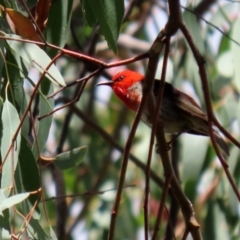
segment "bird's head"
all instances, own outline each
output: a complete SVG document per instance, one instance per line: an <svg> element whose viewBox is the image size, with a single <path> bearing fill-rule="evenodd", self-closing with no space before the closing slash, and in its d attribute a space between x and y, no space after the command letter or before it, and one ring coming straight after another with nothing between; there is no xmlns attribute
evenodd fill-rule
<svg viewBox="0 0 240 240"><path fill-rule="evenodd" d="M144 80L144 76L137 72L136 72L129 70L125 70L120 72L113 76L111 81L107 82L104 82L97 84L97 86L102 85L106 85L112 87L112 88L115 93L127 106L129 108L134 111L138 111L137 110L140 104L142 97L142 81Z"/></svg>

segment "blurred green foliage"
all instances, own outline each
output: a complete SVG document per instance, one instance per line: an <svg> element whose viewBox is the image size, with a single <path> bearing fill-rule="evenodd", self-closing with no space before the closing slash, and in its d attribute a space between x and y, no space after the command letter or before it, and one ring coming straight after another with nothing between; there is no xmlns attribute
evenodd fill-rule
<svg viewBox="0 0 240 240"><path fill-rule="evenodd" d="M42 32L47 42L56 46L44 46L16 41L20 36L11 30L5 12L0 15L1 31L0 47L1 103L1 176L0 205L4 214L0 218L0 239L11 239L11 234L18 238L51 239L107 239L112 208L118 184L123 150L129 134L134 116L112 93L108 87L94 87L97 82L108 79L115 73L125 68L130 68L144 73L147 64L146 60L119 67L104 70L87 81L74 82L87 76L96 69L96 64L81 57L65 54L58 58L52 69L51 76L47 75L41 80L44 70L59 51L56 47L82 54L101 60L106 63L117 62L145 52L164 25L168 15L168 3L160 1L135 1L139 3L131 5L129 1L117 0L85 1L72 1L60 0L51 2L46 29ZM205 58L214 113L226 130L239 140L240 107L239 103L240 77L239 65L240 59L239 3L219 3L215 3L200 16L195 16L191 11L197 6L189 4L183 11L183 16L196 44ZM239 203L219 162L208 138L198 136L182 135L177 140L176 146L171 148L171 154L176 153L176 170L185 193L192 202L204 239L239 239ZM132 148L122 197L117 219L115 239L144 239L144 214L143 209L145 181L144 167L148 156L150 129L140 122ZM205 102L197 65L190 49L180 32L172 40L167 72L167 80L196 99L205 110ZM164 179L161 161L154 149L151 169L153 173L150 177L149 224L149 235L153 230L162 192L162 186L159 182ZM167 199L159 235L163 239L169 226L177 239L181 239L185 228L184 221L181 211L172 209L172 197L171 192ZM230 147L229 170L238 188L240 183L239 148L228 142ZM26 8L20 2L11 0L6 6L4 1L0 1L1 5L27 14ZM40 120L38 118L78 98L74 103ZM33 15L37 1L27 1L27 5ZM62 88L58 83L70 85L52 98L48 97ZM161 56L156 77L160 77L162 58ZM13 199L12 204L6 208L6 199ZM31 193L27 199L23 198L22 193Z"/></svg>

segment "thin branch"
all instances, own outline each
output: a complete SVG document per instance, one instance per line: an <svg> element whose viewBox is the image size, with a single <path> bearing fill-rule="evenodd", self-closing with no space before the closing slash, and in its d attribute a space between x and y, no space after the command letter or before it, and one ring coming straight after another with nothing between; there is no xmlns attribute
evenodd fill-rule
<svg viewBox="0 0 240 240"><path fill-rule="evenodd" d="M166 41L165 47L165 51L162 69L161 78L161 86L159 90L160 91L158 95L157 104L155 112L154 120L152 130L152 136L153 138L156 133L156 129L159 116L159 112L161 107L163 95L164 86L166 77L167 65L170 47L170 38L167 38ZM162 215L169 186L172 176L166 176L165 181L164 188L162 194L159 210L156 221L152 239L153 240L157 238L157 236Z"/></svg>
<svg viewBox="0 0 240 240"><path fill-rule="evenodd" d="M169 186L171 181L171 177L166 177L165 180L165 182L161 198L160 203L159 210L157 215L157 219L156 220L153 234L152 239L152 240L156 240L158 236L158 234L160 227L161 220L165 204L166 199L167 197Z"/></svg>
<svg viewBox="0 0 240 240"><path fill-rule="evenodd" d="M213 116L212 119L213 122L216 127L234 144L239 148L240 148L240 142L235 139L226 129L222 126L216 118L217 117Z"/></svg>
<svg viewBox="0 0 240 240"><path fill-rule="evenodd" d="M163 166L166 178L172 179L170 184L173 192L175 196L178 201L184 216L185 222L187 227L190 231L194 240L202 240L201 232L199 230L199 225L196 220L194 215L194 211L191 204L185 195L176 177L171 163L167 151L167 146L165 138L163 129L162 120L159 118L156 135ZM180 5L179 1L173 0L169 0L169 8L170 14L168 23L166 24L165 31L169 37L175 33L181 25L182 21L182 15L180 9ZM162 96L163 90L163 86L161 86L160 89Z"/></svg>
<svg viewBox="0 0 240 240"><path fill-rule="evenodd" d="M117 189L113 188L111 189L100 191L87 191L83 193L73 194L64 195L60 196L62 195L56 197L46 198L48 199L43 199L40 201L44 202L54 200L58 198L73 198L81 196L96 195L102 195L108 192L114 191ZM128 185L124 187L125 189L128 188L136 187L136 185L134 184L130 184L132 185Z"/></svg>
<svg viewBox="0 0 240 240"><path fill-rule="evenodd" d="M10 146L8 149L8 150L2 161L2 163L0 167L0 173L2 170L3 165L7 158L11 150L14 146L14 142L16 141L18 135L24 121L30 109L35 95L38 90L39 87L41 83L44 78L44 77L47 73L48 70L51 66L62 54L60 53L56 55L48 65L42 74L34 89L32 93L27 107L25 111L22 116L20 123L17 128L13 136L11 145Z"/></svg>
<svg viewBox="0 0 240 240"><path fill-rule="evenodd" d="M93 121L88 117L79 109L74 105L71 106L71 107L76 115L79 117L95 131L98 132L103 139L111 145L117 150L122 153L124 152L124 148L118 144L116 140ZM146 165L143 163L137 158L134 155L130 154L129 157L130 160L138 167L144 172L146 171ZM153 181L158 185L162 187L164 186L164 183L162 179L158 177L158 176L154 171L150 170L150 176Z"/></svg>
<svg viewBox="0 0 240 240"><path fill-rule="evenodd" d="M205 102L206 102L206 106L208 118L208 124L210 137L214 148L217 155L221 163L229 181L239 201L240 201L240 194L236 185L228 169L228 165L223 158L218 148L216 140L213 132L212 123L215 117L214 116L210 97L210 93L208 84L208 80L205 67L205 62L202 56L196 46L187 28L184 23L182 23L181 28L182 31L191 49L196 61L199 68L199 72L202 83Z"/></svg>
<svg viewBox="0 0 240 240"><path fill-rule="evenodd" d="M177 200L175 196L170 199L170 203L169 212L167 226L165 232L165 236L164 238L165 240L170 239L176 239L175 235L174 230L177 224L179 208L179 205ZM180 157L179 152L179 140L177 139L171 143L171 159L174 171L175 174L177 179L179 180L179 161Z"/></svg>
<svg viewBox="0 0 240 240"><path fill-rule="evenodd" d="M240 43L238 42L230 36L223 31L222 29L210 22L200 15L198 15L195 11L190 9L183 6L181 6L182 8L191 13L195 15L201 20L203 21L210 26L217 30L224 36L228 39L230 40L238 46L240 46Z"/></svg>
<svg viewBox="0 0 240 240"><path fill-rule="evenodd" d="M44 43L46 44L46 41L44 35L43 36L42 32L39 27L37 23L32 15L32 14L27 5L25 1L26 0L20 0L21 2L24 6L30 17L34 24L37 29L37 30L41 37Z"/></svg>
<svg viewBox="0 0 240 240"><path fill-rule="evenodd" d="M215 0L202 0L195 8L194 10L195 14L199 17L203 15L211 6L212 5L217 1Z"/></svg>

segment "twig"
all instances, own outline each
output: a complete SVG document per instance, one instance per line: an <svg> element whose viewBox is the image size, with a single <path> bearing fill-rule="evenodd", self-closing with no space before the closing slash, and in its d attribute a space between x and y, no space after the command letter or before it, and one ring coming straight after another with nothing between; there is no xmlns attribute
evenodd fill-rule
<svg viewBox="0 0 240 240"><path fill-rule="evenodd" d="M156 129L159 116L159 111L161 107L163 94L164 89L164 85L166 77L167 65L168 58L170 46L170 38L167 38L165 42L166 42L165 47L165 51L162 69L161 80L161 87L160 87L158 96L154 119L152 133L153 138L155 133L156 135ZM170 177L166 177L163 191L162 193L161 202L155 226L152 239L156 239L160 223L161 218L163 211L168 190L171 180L172 176L168 176Z"/></svg>
<svg viewBox="0 0 240 240"><path fill-rule="evenodd" d="M208 124L210 137L214 148L219 159L221 163L229 181L239 201L240 201L240 194L236 185L228 169L228 165L223 158L218 148L214 135L212 127L212 123L215 118L213 113L210 96L210 93L208 85L208 81L205 66L205 62L203 58L197 48L189 32L184 23L182 23L181 28L182 31L192 51L199 68L199 72L201 79L203 87L203 91L206 104L207 113L208 117ZM219 122L218 125L220 125Z"/></svg>
<svg viewBox="0 0 240 240"><path fill-rule="evenodd" d="M42 74L33 91L30 98L29 103L21 119L20 123L13 136L11 145L10 146L8 149L8 150L2 161L2 163L0 167L0 172L1 172L3 165L7 158L11 150L14 146L14 141L15 143L18 134L27 115L30 109L35 95L38 90L39 87L41 83L44 78L44 77L47 72L47 71L51 66L62 54L60 53L56 55L48 65Z"/></svg>
<svg viewBox="0 0 240 240"><path fill-rule="evenodd" d="M54 197L49 198L45 199L40 200L43 202L54 200L58 198L73 198L81 196L96 195L102 195L108 192L110 192L116 190L114 187L113 189L111 189L100 191L88 191L83 193L73 194L64 195L55 197ZM135 183L130 185L123 187L126 188L136 187Z"/></svg>
<svg viewBox="0 0 240 240"><path fill-rule="evenodd" d="M165 204L166 199L167 197L169 186L171 181L171 177L166 177L165 180L165 182L161 198L160 203L158 214L157 213L157 218L155 224L154 230L152 238L152 240L155 240L159 238L157 238L160 227L161 220Z"/></svg>

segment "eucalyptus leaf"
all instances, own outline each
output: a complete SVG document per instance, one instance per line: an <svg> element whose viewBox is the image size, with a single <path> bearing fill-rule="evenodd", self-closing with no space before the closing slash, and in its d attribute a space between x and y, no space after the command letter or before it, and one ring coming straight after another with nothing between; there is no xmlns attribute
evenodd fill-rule
<svg viewBox="0 0 240 240"><path fill-rule="evenodd" d="M205 137L190 135L186 134L182 136L183 144L182 158L183 160L183 182L191 180L197 181L199 177L207 152L209 140L209 138ZM198 154L195 153L197 152Z"/></svg>
<svg viewBox="0 0 240 240"><path fill-rule="evenodd" d="M57 237L53 229L52 228L51 226L50 228L50 235L52 240L57 240Z"/></svg>
<svg viewBox="0 0 240 240"><path fill-rule="evenodd" d="M18 115L17 111L11 103L7 100L4 103L2 113L2 120L3 130L1 144L1 150L2 162L6 158L5 162L3 164L1 183L1 187L4 188L9 188L13 183L12 174L13 176L18 160L18 156L20 148L20 130L15 140L13 140L13 138L15 134L20 123L19 115ZM10 190L6 190L4 195L8 196L10 192ZM13 142L13 146L11 148L11 146ZM10 148L10 152L8 152L9 150Z"/></svg>
<svg viewBox="0 0 240 240"><path fill-rule="evenodd" d="M38 151L42 151L43 150L49 135L49 131L52 123L53 116L51 115L46 117L39 121L37 128L37 140L34 141L32 149L33 154L36 160L38 159ZM42 94L40 95L39 110L39 116L42 116L52 111L54 107L54 99L52 98L48 99L43 95L47 96L49 94L53 93L53 85L51 82L47 81L43 81L41 85Z"/></svg>
<svg viewBox="0 0 240 240"><path fill-rule="evenodd" d="M76 148L70 151L65 152L58 155L56 157L54 161L54 162L58 168L62 170L66 170L74 167L81 163L84 156L86 152L87 148L85 146L83 147Z"/></svg>
<svg viewBox="0 0 240 240"><path fill-rule="evenodd" d="M100 30L102 34L106 39L107 42L109 46L115 53L117 52L117 48L116 44L119 34L122 21L124 13L124 1L120 0L106 0L102 1L88 0L84 0L82 4L83 4L83 8L86 13L85 15L87 22L88 20L89 25L93 25L97 21L100 25Z"/></svg>
<svg viewBox="0 0 240 240"><path fill-rule="evenodd" d="M2 215L2 213L4 210L14 206L15 205L21 202L27 198L30 194L31 193L20 193L22 194L18 194L5 199L0 202L0 215Z"/></svg>
<svg viewBox="0 0 240 240"><path fill-rule="evenodd" d="M39 221L33 218L31 218L30 222L30 226L31 226L34 232L34 239L48 240L51 239L45 232L42 227L39 223Z"/></svg>
<svg viewBox="0 0 240 240"><path fill-rule="evenodd" d="M72 13L73 0L58 0L56 1L52 1L50 10L49 15L47 26L45 33L46 39L48 42L57 46L62 47L65 45L68 35L69 29ZM51 48L47 50L50 57L51 56L52 57L56 55L57 51L56 49Z"/></svg>
<svg viewBox="0 0 240 240"><path fill-rule="evenodd" d="M23 136L21 139L21 146L19 156L19 165L21 173L20 176L20 182L21 186L23 186L25 191L29 192L36 191L41 188L40 179L40 178L37 165L35 159L31 150L27 143L27 141ZM38 194L33 194L29 197L29 201L30 201L32 205L34 205L38 198ZM28 180L31 179L31 181Z"/></svg>
<svg viewBox="0 0 240 240"><path fill-rule="evenodd" d="M185 22L190 32L194 42L197 46L199 50L202 55L205 55L205 49L203 39L201 35L199 21L198 23L196 15L188 11L185 11L183 15L184 22Z"/></svg>
<svg viewBox="0 0 240 240"><path fill-rule="evenodd" d="M50 57L39 47L36 44L17 41L11 40L7 40L7 42L9 46L13 52L14 55L21 56L24 60L26 62L30 65L31 65L35 68L40 72L43 73L51 62L52 61ZM52 64L48 70L45 76L54 83L59 85L61 86L65 86L65 83L63 78L59 71L55 65L56 64ZM16 35L8 35L6 36L14 38L17 39L21 39Z"/></svg>
<svg viewBox="0 0 240 240"><path fill-rule="evenodd" d="M8 235L10 231L11 227L10 228L9 215L9 209L6 209L4 210L2 215L0 215L0 225L2 230L5 230L3 231L2 232L2 238L4 235ZM6 195L5 197L4 190L2 189L0 189L0 204L1 202L6 200ZM10 239L12 238L7 238ZM4 237L3 239L5 239Z"/></svg>
<svg viewBox="0 0 240 240"><path fill-rule="evenodd" d="M240 47L233 42L232 43L232 40L230 44L233 58L233 62L234 74L235 72L233 82L236 87L237 87L238 91L240 91L240 80L239 82L240 76L240 70L239 66L240 58ZM240 20L238 17L237 19L233 25L233 27L231 37L234 39L240 39L240 30L239 32L240 26Z"/></svg>

